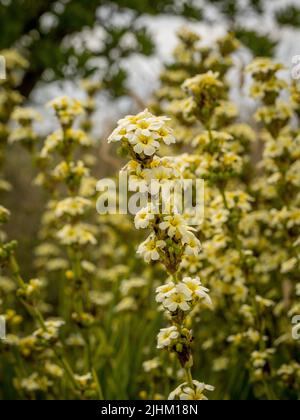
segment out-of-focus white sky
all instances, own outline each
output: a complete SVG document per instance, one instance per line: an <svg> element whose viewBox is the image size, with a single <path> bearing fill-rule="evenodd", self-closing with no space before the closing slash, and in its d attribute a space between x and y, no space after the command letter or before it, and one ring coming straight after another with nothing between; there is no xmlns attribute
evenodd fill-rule
<svg viewBox="0 0 300 420"><path fill-rule="evenodd" d="M152 93L158 86L158 77L164 63L170 61L172 57L172 53L177 42L176 33L179 28L187 23L185 18L163 15L154 17L147 16L140 18L140 22L146 26L152 34L157 47L156 55L147 58L136 54L125 61L124 64L130 76L128 82L130 89L134 92L145 102L150 98ZM274 10L289 4L299 5L299 0L265 0L266 12L262 17L249 14L241 17L243 26L249 28L254 28L270 35L279 42L275 57L285 64L287 68L291 68L293 55L300 55L300 32L290 27L280 28L276 25L274 18ZM109 121L114 120L130 111L132 104L126 97L112 103L104 97L99 98L98 111L95 118L98 127L103 126ZM210 43L226 32L226 24L216 13L215 8L206 8L205 13L211 18L211 23L189 23L190 27L200 33L205 43ZM82 98L82 92L74 87L73 82L67 82L62 85L54 83L38 91L34 98L40 109L46 102L54 97L66 94L75 97ZM251 55L246 51L242 51L243 61L247 62L251 60ZM91 48L93 48L93 37L91 37ZM197 0L197 2L205 3L205 0ZM243 4L245 0L237 0ZM99 34L101 38L101 28L99 28ZM46 132L48 127L44 126Z"/></svg>

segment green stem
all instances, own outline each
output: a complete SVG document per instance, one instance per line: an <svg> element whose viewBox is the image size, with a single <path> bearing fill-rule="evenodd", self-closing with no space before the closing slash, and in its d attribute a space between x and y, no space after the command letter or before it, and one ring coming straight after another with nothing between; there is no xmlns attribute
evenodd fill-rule
<svg viewBox="0 0 300 420"><path fill-rule="evenodd" d="M101 385L100 384L98 376L95 369L93 369L92 372L93 377L96 384L98 396L99 400L104 400L104 397Z"/></svg>
<svg viewBox="0 0 300 420"><path fill-rule="evenodd" d="M11 252L9 259L9 263L13 278L15 279L20 287L23 288L27 285L26 284L22 278L20 274L20 269L18 263L14 254L12 253Z"/></svg>
<svg viewBox="0 0 300 420"><path fill-rule="evenodd" d="M21 301L24 306L29 313L37 322L45 332L47 329L44 318L39 309L35 307L30 305L22 299ZM13 277L17 282L21 288L25 288L26 284L22 277L21 277L19 265L14 255L11 253L9 261ZM54 352L56 356L60 362L75 388L78 388L78 385L76 381L72 370L67 360L63 356L58 354L54 347Z"/></svg>
<svg viewBox="0 0 300 420"><path fill-rule="evenodd" d="M193 379L192 377L191 368L186 366L185 371L187 382L191 389L194 389Z"/></svg>
<svg viewBox="0 0 300 420"><path fill-rule="evenodd" d="M219 190L221 194L225 208L228 210L229 210L229 206L228 203L226 196L226 194L224 188L220 187Z"/></svg>
<svg viewBox="0 0 300 420"><path fill-rule="evenodd" d="M57 352L58 351L54 348L53 350L55 355L57 359L60 363L64 369L67 375L75 389L79 389L79 386L77 382L76 381L73 371L65 357Z"/></svg>

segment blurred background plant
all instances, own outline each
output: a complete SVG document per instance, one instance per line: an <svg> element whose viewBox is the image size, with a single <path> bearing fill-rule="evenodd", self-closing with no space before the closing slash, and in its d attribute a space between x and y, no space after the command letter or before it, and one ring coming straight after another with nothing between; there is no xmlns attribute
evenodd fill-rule
<svg viewBox="0 0 300 420"><path fill-rule="evenodd" d="M7 343L1 341L0 398L166 398L185 379L174 352L155 351L156 334L164 325L164 318L155 301L155 290L167 281L160 264L145 265L135 254L143 235L133 230L131 216L98 216L95 209L97 178L115 176L124 161L124 149L118 155L106 141L120 114L140 112L148 104L155 115L168 115L177 140L175 145L161 145L160 158L171 154L183 177L205 177L208 184L206 195L208 209L206 221L196 234L203 244L201 255L184 255L180 265L180 276L201 276L204 285L211 289L214 311L194 309L185 321L190 341L194 330L198 344L192 345L194 357L193 376L215 386L212 398L230 399L277 398L298 398L300 382L297 345L289 337L289 317L299 312L299 255L299 127L299 87L296 82L291 85L277 74L285 68L266 59L254 62L246 74L245 67L255 56L277 57L282 51L281 36L285 35L286 51L293 51L290 35L297 36L300 23L297 2L209 0L197 1L150 1L146 0L90 1L88 6L77 0L56 1L0 0L0 53L6 58L8 78L0 83L1 206L0 210L1 240L0 312L6 315L9 335ZM52 102L58 118L44 104L62 93L73 96ZM171 57L174 33L182 23L190 23L192 29L182 28L177 34L176 49ZM193 396L203 397L202 384L198 384ZM254 120L255 99L263 103ZM252 102L245 99L250 89L250 74L254 80L251 90ZM147 68L153 73L151 78L143 78Z"/></svg>
<svg viewBox="0 0 300 420"><path fill-rule="evenodd" d="M0 23L2 30L0 50L16 47L20 49L30 64L20 87L20 93L27 98L38 83L89 76L100 69L103 73L102 78L107 88L115 95L123 95L126 91L126 71L122 64L123 59L137 53L145 55L154 54L155 45L146 24L139 18L146 15L154 16L163 14L167 16L176 15L187 18L194 22L211 22L215 25L225 23L226 29L235 32L238 38L257 56L272 55L279 39L278 34L263 34L256 27L249 29L242 22L254 20L269 12L271 6L262 0L235 1L231 0L208 0L204 1L180 0L151 1L147 0L104 0L106 1L90 0L87 8L81 0L67 0L63 1L51 0L1 0L0 5ZM295 5L274 0L272 8L275 23L281 28L287 26L300 28L300 9Z"/></svg>

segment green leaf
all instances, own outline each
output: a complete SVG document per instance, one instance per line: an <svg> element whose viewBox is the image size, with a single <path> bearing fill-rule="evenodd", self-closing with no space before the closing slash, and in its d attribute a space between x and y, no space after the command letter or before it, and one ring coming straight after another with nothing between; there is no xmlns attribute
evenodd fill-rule
<svg viewBox="0 0 300 420"><path fill-rule="evenodd" d="M296 28L300 28L300 8L290 5L284 9L277 11L276 15L276 19L278 23L284 26L291 26Z"/></svg>
<svg viewBox="0 0 300 420"><path fill-rule="evenodd" d="M274 55L275 49L278 43L277 41L272 40L269 36L265 35L261 35L254 31L241 28L237 28L235 31L237 38L247 47L252 51L254 55L260 57L262 56L271 57Z"/></svg>

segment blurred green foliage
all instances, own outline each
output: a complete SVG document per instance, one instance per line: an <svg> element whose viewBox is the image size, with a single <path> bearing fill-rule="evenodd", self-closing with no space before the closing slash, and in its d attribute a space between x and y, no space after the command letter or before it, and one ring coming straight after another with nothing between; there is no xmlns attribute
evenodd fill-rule
<svg viewBox="0 0 300 420"><path fill-rule="evenodd" d="M95 57L101 58L101 72L98 76L105 80L107 88L115 95L119 96L125 93L126 72L121 62L135 52L149 56L156 50L150 35L137 18L145 14L155 15L165 13L180 15L198 21L206 18L206 4L202 9L197 0L0 0L0 25L1 29L0 50L16 46L22 50L30 61L30 67L21 86L21 93L27 97L40 80L50 81L59 79L85 77L99 70L99 63L90 60ZM207 5L217 9L219 18L226 21L230 30L235 31L239 39L256 55L272 56L277 44L272 35L246 29L240 22L249 14L260 15L265 12L265 4L263 0L248 0L247 4L236 0L207 0ZM300 10L293 6L281 7L274 16L279 24L300 27ZM84 41L78 46L71 39L82 31L101 27L101 40L95 39L96 47L91 52Z"/></svg>
<svg viewBox="0 0 300 420"><path fill-rule="evenodd" d="M265 13L265 9L263 0L248 0L247 5L243 2L234 0L209 0L210 3L216 6L219 11L227 21L231 31L235 33L236 37L248 48L251 50L254 56L273 56L275 49L277 45L277 41L272 38L271 34L263 33L259 31L248 29L240 23L244 19L246 20L248 15L259 16Z"/></svg>
<svg viewBox="0 0 300 420"><path fill-rule="evenodd" d="M271 57L274 55L275 49L277 45L277 41L274 40L267 35L262 35L258 33L253 30L247 30L241 27L237 27L235 30L235 34L238 39L247 47L251 50L254 56L260 56Z"/></svg>
<svg viewBox="0 0 300 420"><path fill-rule="evenodd" d="M280 9L276 14L276 18L278 23L282 25L286 25L291 26L298 28L300 28L300 8L292 5L290 5L283 9Z"/></svg>
<svg viewBox="0 0 300 420"><path fill-rule="evenodd" d="M20 90L25 96L29 95L41 77L48 81L65 78L86 77L97 70L99 66L90 64L91 58L100 57L106 60L103 71L103 77L108 87L117 95L122 95L124 91L124 83L126 79L126 72L122 67L121 61L133 53L140 53L148 56L154 52L154 46L150 36L145 28L138 23L137 17L142 14L177 13L189 17L200 18L201 14L186 1L181 4L173 0L118 0L114 1L104 0L63 0L59 1L51 0L6 0L0 2L0 24L1 30L0 49L16 46L25 52L30 62L30 68L25 77ZM75 35L87 29L92 29L100 26L103 33L101 41L96 49L91 51L83 45L79 49L70 40L70 36ZM130 38L130 42L122 42L126 36Z"/></svg>
<svg viewBox="0 0 300 420"><path fill-rule="evenodd" d="M261 14L264 12L264 5L262 0L248 0L246 6L245 3L238 0L209 0L209 2L217 7L221 13L223 13L226 18L233 22L235 22L238 17L242 14L249 11Z"/></svg>

